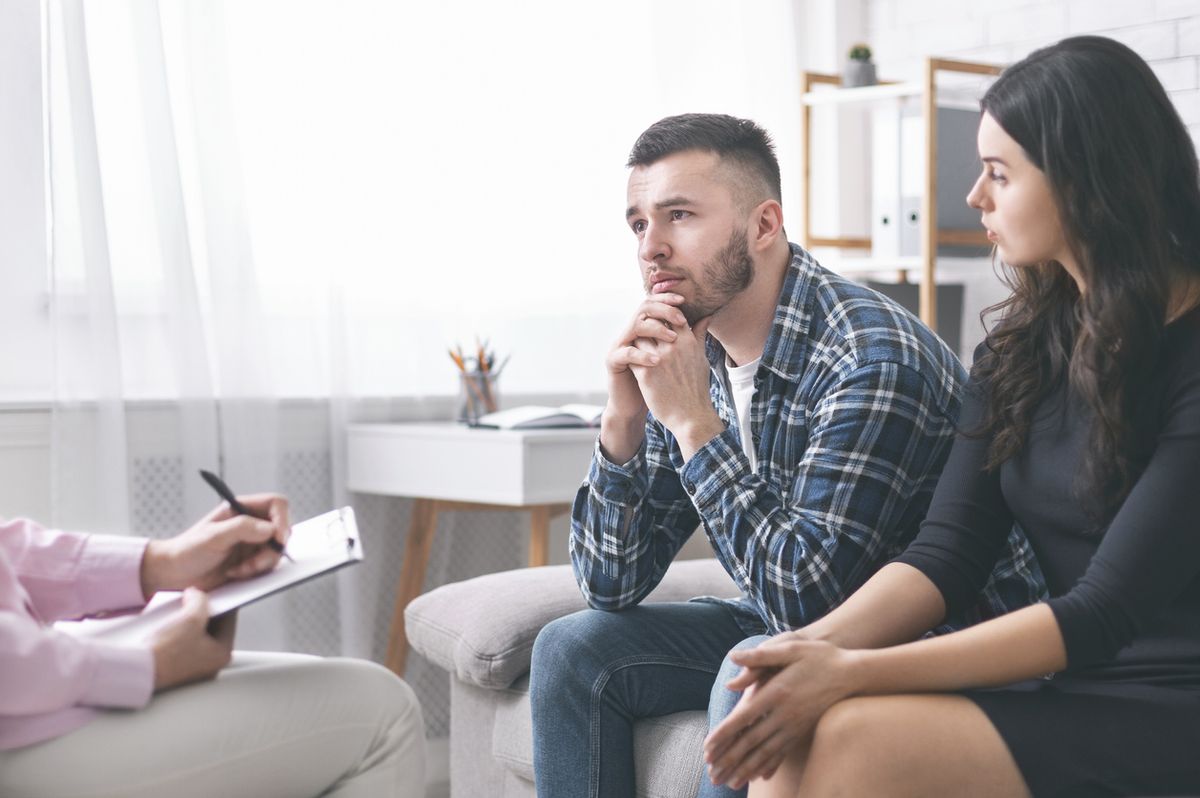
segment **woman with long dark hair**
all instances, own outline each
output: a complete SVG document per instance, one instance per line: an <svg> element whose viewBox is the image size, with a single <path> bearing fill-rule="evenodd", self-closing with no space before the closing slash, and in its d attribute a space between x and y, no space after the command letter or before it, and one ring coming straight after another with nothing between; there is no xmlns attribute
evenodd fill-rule
<svg viewBox="0 0 1200 798"><path fill-rule="evenodd" d="M714 781L738 786L751 780L751 795L1135 795L1200 793L1200 523L1192 505L1200 495L1200 183L1194 143L1148 64L1125 46L1101 37L1075 37L1035 52L1006 70L983 97L978 142L983 172L967 199L978 210L1015 289L977 355L956 441L920 533L910 548L823 620L730 656L745 668L728 686L746 691L734 712L711 734L704 750ZM1046 577L1050 600L945 636L917 639L978 592L1014 522L1027 532Z"/></svg>

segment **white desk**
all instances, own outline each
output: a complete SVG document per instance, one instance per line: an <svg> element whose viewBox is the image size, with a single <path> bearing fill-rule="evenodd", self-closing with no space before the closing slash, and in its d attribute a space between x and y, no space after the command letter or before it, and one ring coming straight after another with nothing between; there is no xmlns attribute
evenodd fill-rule
<svg viewBox="0 0 1200 798"><path fill-rule="evenodd" d="M585 477L598 430L579 428L511 431L471 428L455 423L414 423L410 424L352 424L347 427L347 484L352 492L414 497L410 528L397 587L387 654L387 666L403 677L408 645L404 629L404 609L422 590L439 511L527 511L531 513L530 567L547 564L550 519L569 510L571 501Z"/></svg>

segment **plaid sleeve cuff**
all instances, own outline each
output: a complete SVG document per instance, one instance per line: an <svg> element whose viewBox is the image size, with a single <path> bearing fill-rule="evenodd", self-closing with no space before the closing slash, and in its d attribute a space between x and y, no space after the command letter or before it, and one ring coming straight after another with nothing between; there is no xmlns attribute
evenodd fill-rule
<svg viewBox="0 0 1200 798"><path fill-rule="evenodd" d="M699 448L680 471L680 478L685 490L702 516L720 512L720 498L741 476L751 473L751 466L733 430L728 428Z"/></svg>
<svg viewBox="0 0 1200 798"><path fill-rule="evenodd" d="M148 540L140 537L109 535L90 535L87 540L79 564L77 589L82 608L85 613L141 607L147 602L141 591L140 567Z"/></svg>
<svg viewBox="0 0 1200 798"><path fill-rule="evenodd" d="M603 452L597 439L588 476L588 481L594 494L604 501L622 505L636 503L640 492L638 487L646 485L646 446L644 442L635 455L627 462L619 465L610 461Z"/></svg>

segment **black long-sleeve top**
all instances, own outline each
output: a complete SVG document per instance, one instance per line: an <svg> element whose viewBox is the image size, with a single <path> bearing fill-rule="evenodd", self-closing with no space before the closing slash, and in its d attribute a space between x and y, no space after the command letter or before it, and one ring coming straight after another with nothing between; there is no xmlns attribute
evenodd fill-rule
<svg viewBox="0 0 1200 798"><path fill-rule="evenodd" d="M1162 358L1153 378L1139 388L1143 405L1159 420L1156 441L1143 472L1102 535L1086 535L1096 522L1083 511L1076 487L1092 416L1085 403L1065 386L1040 402L1026 443L1019 455L989 473L983 469L990 440L958 435L918 536L898 560L921 570L941 591L951 612L969 602L990 572L1014 521L1026 532L1044 573L1050 597L1048 603L1063 633L1070 673L1080 677L1200 686L1200 517L1195 510L1200 499L1200 309L1168 326ZM964 400L960 430L973 430L982 416L984 391L974 384Z"/></svg>

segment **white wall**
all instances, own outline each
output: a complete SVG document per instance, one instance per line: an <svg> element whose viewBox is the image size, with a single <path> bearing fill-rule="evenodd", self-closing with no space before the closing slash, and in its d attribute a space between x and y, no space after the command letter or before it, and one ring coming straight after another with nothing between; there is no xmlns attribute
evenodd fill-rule
<svg viewBox="0 0 1200 798"><path fill-rule="evenodd" d="M1126 43L1148 61L1165 86L1194 138L1200 142L1200 2L1193 0L993 0L982 4L961 0L863 0L866 12L865 37L874 48L881 77L904 79L920 78L923 56L934 55L1006 63L1018 60L1037 48L1071 35L1100 34Z"/></svg>

